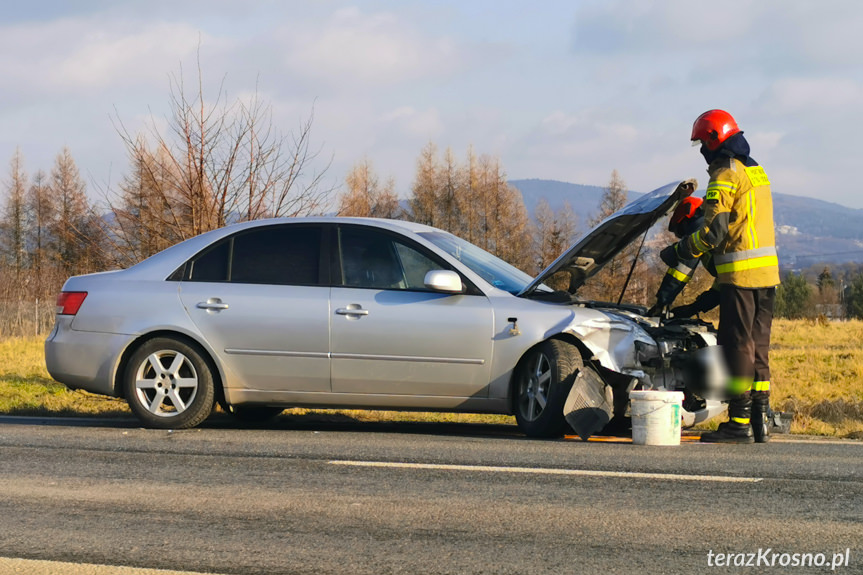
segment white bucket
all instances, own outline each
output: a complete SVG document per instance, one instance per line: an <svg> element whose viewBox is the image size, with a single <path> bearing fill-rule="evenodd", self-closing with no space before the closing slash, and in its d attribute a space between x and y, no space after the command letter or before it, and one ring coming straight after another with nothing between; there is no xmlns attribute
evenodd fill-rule
<svg viewBox="0 0 863 575"><path fill-rule="evenodd" d="M681 436L681 412L684 393L675 391L635 390L630 392L632 424L632 435L633 443L639 445L679 445Z"/></svg>

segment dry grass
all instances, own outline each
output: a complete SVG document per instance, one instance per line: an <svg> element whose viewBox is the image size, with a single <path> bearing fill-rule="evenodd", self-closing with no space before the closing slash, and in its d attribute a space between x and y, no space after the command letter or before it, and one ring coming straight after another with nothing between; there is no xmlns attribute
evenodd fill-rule
<svg viewBox="0 0 863 575"><path fill-rule="evenodd" d="M863 321L834 322L814 320L775 320L772 332L771 359L772 381L771 402L775 408L795 413L792 432L828 435L863 437L863 334Z"/></svg>
<svg viewBox="0 0 863 575"><path fill-rule="evenodd" d="M79 391L70 391L64 386L52 380L46 370L43 349L44 338L29 337L0 339L0 413L15 415L53 415L57 416L87 414L117 415L130 413L124 402Z"/></svg>
<svg viewBox="0 0 863 575"><path fill-rule="evenodd" d="M863 321L833 322L810 320L776 320L773 329L771 363L773 384L771 402L774 408L795 413L792 433L863 438ZM81 413L106 415L128 415L129 411L124 402L78 391L73 392L51 380L44 366L42 338L10 338L0 341L0 413L20 415L72 415ZM514 418L507 416L443 413L393 412L355 410L316 410L294 409L285 413L290 416L330 418L359 421L407 421L514 424Z"/></svg>

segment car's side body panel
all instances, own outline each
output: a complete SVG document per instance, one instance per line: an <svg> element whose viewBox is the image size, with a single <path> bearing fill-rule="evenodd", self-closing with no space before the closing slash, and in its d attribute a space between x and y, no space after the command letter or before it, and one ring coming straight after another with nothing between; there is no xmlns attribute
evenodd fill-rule
<svg viewBox="0 0 863 575"><path fill-rule="evenodd" d="M64 291L82 291L88 294L76 316L57 316L54 329L45 343L46 366L54 379L71 387L117 397L122 393L116 386L116 375L121 366L121 358L130 345L151 333L160 332L172 332L202 344L207 353L213 353L184 312L178 297L178 283L155 279L135 277L125 271L71 277L64 285Z"/></svg>
<svg viewBox="0 0 863 575"><path fill-rule="evenodd" d="M331 321L332 388L335 393L366 393L371 394L470 397L488 397L488 374L491 365L494 312L487 298L479 295L454 295L415 291L333 288Z"/></svg>
<svg viewBox="0 0 863 575"><path fill-rule="evenodd" d="M224 382L224 387L267 391L306 391L321 392L330 390L329 336L326 321L329 311L329 287L289 286L196 282L181 282L180 297L187 314L209 346L216 351L215 359L223 364L227 371L236 376Z"/></svg>
<svg viewBox="0 0 863 575"><path fill-rule="evenodd" d="M135 336L102 332L75 331L71 329L72 316L58 316L54 328L45 343L45 359L47 369L52 378L72 389L81 389L94 393L115 397L119 395L114 385L114 376L120 356Z"/></svg>

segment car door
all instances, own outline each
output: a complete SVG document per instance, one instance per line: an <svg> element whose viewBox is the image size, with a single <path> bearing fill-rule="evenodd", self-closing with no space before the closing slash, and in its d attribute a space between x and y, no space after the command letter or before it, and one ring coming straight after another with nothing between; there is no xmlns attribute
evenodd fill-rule
<svg viewBox="0 0 863 575"><path fill-rule="evenodd" d="M476 295L436 293L425 288L423 279L428 270L449 268L436 255L400 236L370 227L341 225L338 231L336 245L340 267L336 271L331 296L332 391L342 393L422 396L487 397L493 338L493 311L489 300L477 291Z"/></svg>
<svg viewBox="0 0 863 575"><path fill-rule="evenodd" d="M190 317L223 363L237 379L240 387L277 393L287 391L330 391L329 338L329 264L322 264L322 257L326 257L324 227L320 225L280 224L254 228L227 238L189 262L180 289L181 300Z"/></svg>

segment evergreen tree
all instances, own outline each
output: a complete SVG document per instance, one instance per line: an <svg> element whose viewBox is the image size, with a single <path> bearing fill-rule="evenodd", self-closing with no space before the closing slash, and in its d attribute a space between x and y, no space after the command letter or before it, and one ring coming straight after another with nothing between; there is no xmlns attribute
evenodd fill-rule
<svg viewBox="0 0 863 575"><path fill-rule="evenodd" d="M774 310L774 316L792 319L799 319L811 315L814 307L812 304L813 290L802 274L789 273L777 289Z"/></svg>
<svg viewBox="0 0 863 575"><path fill-rule="evenodd" d="M845 300L846 310L848 317L859 319L863 319L863 272L854 277L846 289Z"/></svg>

